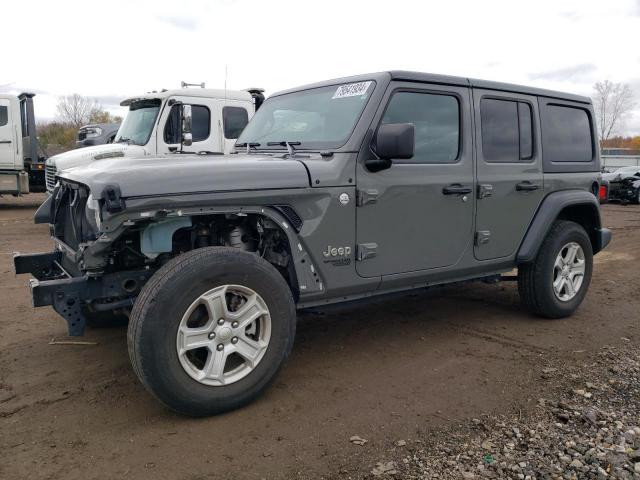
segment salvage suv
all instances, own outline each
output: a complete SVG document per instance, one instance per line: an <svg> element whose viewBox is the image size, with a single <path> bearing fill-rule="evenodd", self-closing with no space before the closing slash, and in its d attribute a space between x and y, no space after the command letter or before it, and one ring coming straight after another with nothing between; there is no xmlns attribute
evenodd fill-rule
<svg viewBox="0 0 640 480"><path fill-rule="evenodd" d="M50 223L55 246L54 252L15 256L15 272L33 275L30 285L34 306L51 305L66 321L71 335L82 334L85 324L108 312L129 312L128 343L133 369L147 389L169 408L188 415L216 414L246 404L267 388L291 351L295 332L297 310L451 282L500 279L502 274L517 267L519 295L526 309L545 318L570 316L585 298L591 277L594 255L609 243L611 232L601 226L597 195L600 164L591 101L586 97L501 83L402 71L394 71L333 80L280 92L265 102L236 142L236 152L210 163L201 155L182 154L172 158L107 159L61 173L53 194L36 214L36 221ZM182 135L189 137L189 112L183 114Z"/></svg>

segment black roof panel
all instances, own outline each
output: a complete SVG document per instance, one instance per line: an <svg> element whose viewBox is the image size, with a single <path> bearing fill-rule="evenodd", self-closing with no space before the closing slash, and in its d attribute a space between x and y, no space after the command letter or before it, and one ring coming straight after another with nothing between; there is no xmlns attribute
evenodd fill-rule
<svg viewBox="0 0 640 480"><path fill-rule="evenodd" d="M271 96L275 96L302 90L350 82L369 80L381 81L390 79L414 82L434 83L448 85L469 86L478 88L540 96L591 104L591 98L573 94L526 86L461 77L400 70L392 70L394 71L372 73L333 79L277 92Z"/></svg>

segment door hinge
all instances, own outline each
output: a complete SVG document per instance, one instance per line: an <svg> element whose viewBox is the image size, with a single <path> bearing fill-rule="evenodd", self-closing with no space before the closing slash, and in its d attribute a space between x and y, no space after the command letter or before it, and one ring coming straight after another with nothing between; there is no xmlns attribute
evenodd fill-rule
<svg viewBox="0 0 640 480"><path fill-rule="evenodd" d="M356 206L363 206L370 203L376 203L378 196L378 191L373 189L367 190L358 190L356 198Z"/></svg>
<svg viewBox="0 0 640 480"><path fill-rule="evenodd" d="M481 199L492 196L493 192L493 185L489 184L479 184L477 187L477 199Z"/></svg>
<svg viewBox="0 0 640 480"><path fill-rule="evenodd" d="M357 244L357 250L356 257L358 261L363 261L363 260L375 257L377 254L377 243L365 243L363 244Z"/></svg>
<svg viewBox="0 0 640 480"><path fill-rule="evenodd" d="M479 246L489 243L491 234L489 230L485 231L478 231L476 232L475 241L476 245Z"/></svg>

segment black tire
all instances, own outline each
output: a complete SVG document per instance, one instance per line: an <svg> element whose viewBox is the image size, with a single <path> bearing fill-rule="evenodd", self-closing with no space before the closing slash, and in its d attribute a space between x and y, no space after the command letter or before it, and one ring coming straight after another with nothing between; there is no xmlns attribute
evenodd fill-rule
<svg viewBox="0 0 640 480"><path fill-rule="evenodd" d="M82 311L85 317L86 325L91 328L114 328L126 326L129 322L127 315L118 310L119 311L98 311L92 310L83 306Z"/></svg>
<svg viewBox="0 0 640 480"><path fill-rule="evenodd" d="M583 227L573 221L559 220L554 223L542 244L536 257L533 262L519 265L518 272L518 289L522 304L529 311L540 316L553 319L566 317L572 315L584 299L590 283L593 265L593 257L591 241ZM583 281L575 296L569 300L563 301L556 296L553 286L554 265L559 252L570 242L575 242L580 245L584 253L585 269Z"/></svg>
<svg viewBox="0 0 640 480"><path fill-rule="evenodd" d="M280 273L270 264L256 255L233 248L219 247L208 247L191 251L174 258L155 273L143 288L131 312L128 333L128 344L131 361L137 376L149 391L167 407L181 414L192 416L213 415L241 407L257 397L269 386L291 351L295 335L296 311L291 290ZM234 383L221 386L209 386L197 381L187 374L180 362L176 349L176 335L182 317L191 304L202 294L220 285L242 285L258 293L266 303L271 320L271 334L268 346L262 359L248 375Z"/></svg>
<svg viewBox="0 0 640 480"><path fill-rule="evenodd" d="M640 204L640 188L638 188L635 193L633 200L631 200L631 203L636 204Z"/></svg>

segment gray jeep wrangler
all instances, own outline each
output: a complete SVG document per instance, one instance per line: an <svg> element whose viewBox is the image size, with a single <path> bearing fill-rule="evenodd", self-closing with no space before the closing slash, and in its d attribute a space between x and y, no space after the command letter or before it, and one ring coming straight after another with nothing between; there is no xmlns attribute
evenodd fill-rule
<svg viewBox="0 0 640 480"><path fill-rule="evenodd" d="M50 253L15 256L15 272L33 275L30 285L34 306L50 305L67 321L70 335L81 335L86 324L95 325L125 313L129 318L128 345L134 370L147 389L169 408L190 416L215 414L244 405L260 394L272 381L293 347L297 310L439 284L479 279L494 280L517 267L519 292L525 308L538 315L554 319L571 315L584 299L591 279L593 255L608 245L611 235L601 224L597 195L600 166L591 101L580 96L493 82L401 71L393 71L328 81L277 93L266 101L238 139L236 154L217 156L189 152L189 111L183 111L184 154L169 162L164 159L106 159L62 174L54 192L37 213L35 221L49 223L56 249Z"/></svg>

